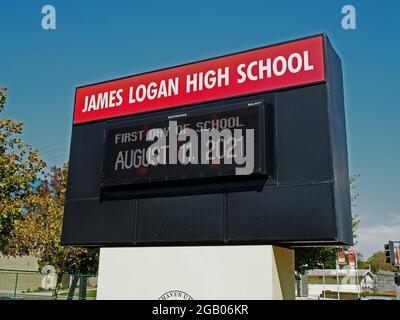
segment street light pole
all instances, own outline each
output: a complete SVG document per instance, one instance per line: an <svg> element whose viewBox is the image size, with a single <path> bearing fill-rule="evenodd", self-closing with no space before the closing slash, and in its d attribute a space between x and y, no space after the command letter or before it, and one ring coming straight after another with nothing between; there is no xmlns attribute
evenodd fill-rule
<svg viewBox="0 0 400 320"><path fill-rule="evenodd" d="M323 272L323 285L324 299L326 299L326 294L325 279L324 265L322 262Z"/></svg>
<svg viewBox="0 0 400 320"><path fill-rule="evenodd" d="M323 294L325 300L326 298L326 294L325 290L326 292L325 282L326 284L325 280L324 263L320 262L318 262L317 265L321 267L322 267L323 273L322 271L323 276L322 274L323 280Z"/></svg>
<svg viewBox="0 0 400 320"><path fill-rule="evenodd" d="M339 284L339 263L337 259L336 262L336 266L337 282L337 295L339 301L340 299Z"/></svg>

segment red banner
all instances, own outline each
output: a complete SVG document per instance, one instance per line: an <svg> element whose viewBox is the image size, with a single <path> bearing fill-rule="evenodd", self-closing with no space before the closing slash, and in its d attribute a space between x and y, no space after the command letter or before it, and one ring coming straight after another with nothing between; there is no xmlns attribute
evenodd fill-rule
<svg viewBox="0 0 400 320"><path fill-rule="evenodd" d="M323 35L313 37L221 57L162 70L147 73L77 88L75 97L74 124L111 118L174 107L268 91L324 81L325 77L324 62Z"/></svg>
<svg viewBox="0 0 400 320"><path fill-rule="evenodd" d="M353 251L349 251L348 254L348 261L350 266L355 266L356 264L356 253Z"/></svg>
<svg viewBox="0 0 400 320"><path fill-rule="evenodd" d="M337 259L339 264L346 264L346 255L345 251L341 250L338 253L338 257Z"/></svg>

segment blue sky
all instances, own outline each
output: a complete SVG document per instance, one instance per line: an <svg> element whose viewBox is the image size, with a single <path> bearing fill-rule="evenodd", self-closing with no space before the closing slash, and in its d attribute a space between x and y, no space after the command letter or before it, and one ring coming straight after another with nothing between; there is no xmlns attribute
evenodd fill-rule
<svg viewBox="0 0 400 320"><path fill-rule="evenodd" d="M400 109L398 97L398 74L400 70L400 24L398 17L400 1L386 1L382 3L370 1L219 1L71 1L3 1L0 5L0 85L9 88L9 101L5 115L23 121L25 125L24 140L43 151L43 158L50 163L60 164L68 158L73 109L74 90L76 86L184 63L323 32L328 34L343 63L350 169L351 174L361 174L356 188L359 195L357 210L361 219L359 248L367 257L375 250L381 250L385 241L400 239L400 169L400 131L399 127ZM46 31L41 28L41 9L46 4L54 5L57 12L57 30ZM341 26L341 9L346 3L356 7L356 30L344 30Z"/></svg>

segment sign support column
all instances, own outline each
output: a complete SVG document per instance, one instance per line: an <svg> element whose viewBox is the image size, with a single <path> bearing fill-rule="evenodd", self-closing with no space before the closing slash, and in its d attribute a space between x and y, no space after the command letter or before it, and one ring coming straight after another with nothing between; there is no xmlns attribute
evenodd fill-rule
<svg viewBox="0 0 400 320"><path fill-rule="evenodd" d="M272 300L295 299L294 251L290 249L268 245L258 246L207 246L185 247L154 247L132 248L101 248L100 257L97 299L101 300L108 299L188 300L192 299L221 300L225 299L232 300L263 299Z"/></svg>

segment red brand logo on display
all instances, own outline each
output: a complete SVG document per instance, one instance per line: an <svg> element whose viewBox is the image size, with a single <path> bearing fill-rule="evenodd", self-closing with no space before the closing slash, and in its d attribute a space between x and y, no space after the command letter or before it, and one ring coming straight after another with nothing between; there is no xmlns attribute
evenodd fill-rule
<svg viewBox="0 0 400 320"><path fill-rule="evenodd" d="M203 61L101 83L77 88L75 97L74 124L118 117L157 110L246 95L324 81L325 77L324 62L323 35L308 38Z"/></svg>

